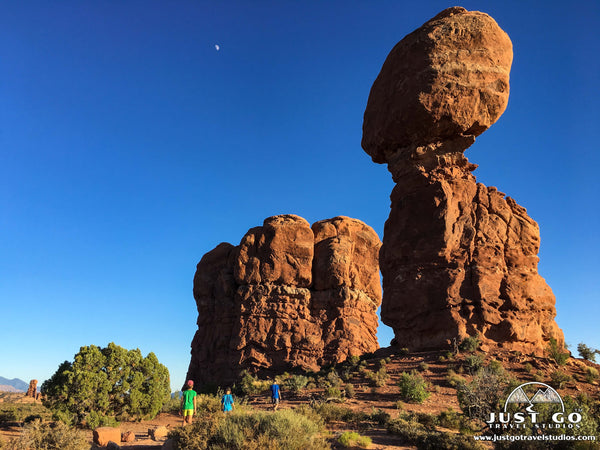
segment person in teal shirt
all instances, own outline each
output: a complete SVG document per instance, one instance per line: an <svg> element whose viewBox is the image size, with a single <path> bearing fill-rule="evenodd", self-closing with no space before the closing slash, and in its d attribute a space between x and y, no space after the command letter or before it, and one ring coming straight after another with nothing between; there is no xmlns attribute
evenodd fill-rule
<svg viewBox="0 0 600 450"><path fill-rule="evenodd" d="M234 402L233 398L231 394L231 389L227 387L226 391L221 400L222 406L222 410L225 412L229 412L233 410L234 406Z"/></svg>
<svg viewBox="0 0 600 450"><path fill-rule="evenodd" d="M183 415L183 425L190 424L192 423L193 416L196 411L196 393L193 389L194 384L193 380L188 380L186 388L182 393L180 405L180 415Z"/></svg>

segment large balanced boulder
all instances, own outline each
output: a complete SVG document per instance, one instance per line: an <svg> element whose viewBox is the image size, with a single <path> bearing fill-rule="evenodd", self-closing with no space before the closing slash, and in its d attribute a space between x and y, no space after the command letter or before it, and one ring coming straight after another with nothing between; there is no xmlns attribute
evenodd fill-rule
<svg viewBox="0 0 600 450"><path fill-rule="evenodd" d="M377 323L376 311L381 301L378 255L381 243L373 229L356 219L340 217L318 222L312 226L303 218L293 215L282 215L267 218L262 226L250 229L237 247L224 243L204 255L198 265L194 280L194 294L198 311L198 329L193 339L188 378L198 383L224 384L233 382L243 368L255 374L299 368L316 370L322 365L343 361L349 356L372 352L378 348L376 335Z"/></svg>
<svg viewBox="0 0 600 450"><path fill-rule="evenodd" d="M517 202L494 188L477 183L472 172L477 166L469 162L463 153L504 112L508 100L512 45L506 33L486 14L453 7L442 12L399 42L390 53L372 87L364 117L362 146L375 162L386 163L396 184L391 195L391 212L385 226L380 259L384 290L381 315L382 321L394 329L396 344L411 350L445 348L453 341L478 333L485 346L494 345L527 352L541 351L552 336L561 344L565 338L555 322L555 299L551 290L537 271L540 238L538 225Z"/></svg>

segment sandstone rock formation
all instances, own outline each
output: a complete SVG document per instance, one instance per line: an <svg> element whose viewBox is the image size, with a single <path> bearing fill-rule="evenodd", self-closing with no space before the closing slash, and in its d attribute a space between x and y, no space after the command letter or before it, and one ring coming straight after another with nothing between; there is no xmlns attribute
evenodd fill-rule
<svg viewBox="0 0 600 450"><path fill-rule="evenodd" d="M477 183L472 173L477 166L468 162L463 153L504 111L508 100L512 45L506 33L486 14L455 7L444 11L407 36L392 49L372 87L364 117L362 146L375 162L386 163L396 184L391 195L391 212L385 226L380 259L384 290L381 321L394 328L396 344L413 350L445 347L454 339L479 334L485 345L496 345L520 351L541 351L551 336L563 343L562 332L555 323L555 298L538 271L539 227L514 200L493 188Z"/></svg>
<svg viewBox="0 0 600 450"><path fill-rule="evenodd" d="M34 379L30 380L28 389L25 395L27 397L31 397L35 399L38 398L38 394L37 389L38 380Z"/></svg>
<svg viewBox="0 0 600 450"><path fill-rule="evenodd" d="M192 356L187 377L198 383L231 383L243 368L253 372L299 368L316 370L323 364L343 361L349 356L375 351L378 347L376 338L377 320L376 311L381 301L378 255L381 243L377 235L370 227L355 219L339 217L310 224L300 216L282 215L267 218L262 226L250 229L237 247L223 242L201 259L194 278L194 291L198 312L198 328L192 343Z"/></svg>

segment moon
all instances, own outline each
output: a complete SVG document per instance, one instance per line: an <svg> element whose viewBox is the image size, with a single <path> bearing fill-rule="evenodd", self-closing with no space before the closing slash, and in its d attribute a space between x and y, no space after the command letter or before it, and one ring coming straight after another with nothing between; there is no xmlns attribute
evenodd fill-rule
<svg viewBox="0 0 600 450"><path fill-rule="evenodd" d="M216 45L214 46L217 52L218 51L220 50L220 46L218 44L214 44Z"/></svg>

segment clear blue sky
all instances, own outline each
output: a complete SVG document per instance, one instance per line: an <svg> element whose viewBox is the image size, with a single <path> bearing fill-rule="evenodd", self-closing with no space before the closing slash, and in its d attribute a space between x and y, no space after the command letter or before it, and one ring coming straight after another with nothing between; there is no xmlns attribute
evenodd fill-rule
<svg viewBox="0 0 600 450"><path fill-rule="evenodd" d="M362 118L370 87L389 51L397 41L453 2L433 1L143 1L23 1L0 5L0 377L45 380L83 345L115 343L153 353L170 369L173 390L183 384L197 315L191 287L196 265L202 255L224 241L237 244L246 231L274 214L295 213L312 222L342 214L361 219L382 235L393 184L385 166L373 164L360 147ZM541 226L540 270L557 296L558 321L573 349L580 342L600 348L598 167L600 3L591 1L496 1L464 1L460 6L489 13L512 38L515 56L511 76L511 95L507 111L467 152L479 181L513 196ZM380 328L380 345L387 346L392 334L387 327Z"/></svg>

